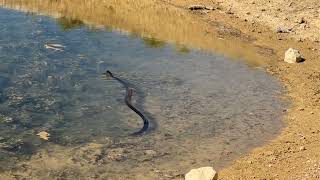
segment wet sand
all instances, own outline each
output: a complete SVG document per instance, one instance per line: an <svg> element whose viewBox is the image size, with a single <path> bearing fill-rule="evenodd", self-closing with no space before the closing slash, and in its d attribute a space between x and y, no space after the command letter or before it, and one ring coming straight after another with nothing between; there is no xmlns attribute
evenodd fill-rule
<svg viewBox="0 0 320 180"><path fill-rule="evenodd" d="M225 169L220 172L220 179L319 179L320 175L319 167L320 157L320 144L318 140L320 136L320 125L319 121L320 117L320 98L319 89L320 85L319 36L319 4L317 0L287 1L265 1L261 0L251 1L240 1L228 0L223 2L213 1L199 1L195 0L185 1L172 0L166 2L182 8L185 8L191 4L201 4L210 5L216 8L216 11L198 16L209 22L214 19L238 29L245 34L257 40L253 43L272 49L276 53L275 57L270 56L268 60L276 63L266 68L283 82L287 90L287 97L292 103L291 107L287 110L288 114L285 120L287 126L278 137L271 142L262 147L254 149L252 152L236 161L233 165ZM307 58L305 62L298 64L286 64L283 60L285 51L291 47L298 49ZM277 27L285 27L293 30L287 33L277 33ZM301 22L302 17L306 22Z"/></svg>

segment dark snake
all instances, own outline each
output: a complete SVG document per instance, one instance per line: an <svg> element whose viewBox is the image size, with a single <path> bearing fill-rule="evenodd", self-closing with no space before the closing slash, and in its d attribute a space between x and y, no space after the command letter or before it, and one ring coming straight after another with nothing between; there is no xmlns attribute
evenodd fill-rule
<svg viewBox="0 0 320 180"><path fill-rule="evenodd" d="M128 83L121 79L115 76L108 70L104 73L107 76L109 76L114 79L116 80L125 87L126 91L126 94L124 100L126 105L133 111L138 115L140 116L140 117L143 121L143 127L138 131L131 134L131 135L136 136L138 136L144 134L147 130L149 126L149 121L138 109L133 106L131 101L133 94L133 89L131 88L130 87Z"/></svg>

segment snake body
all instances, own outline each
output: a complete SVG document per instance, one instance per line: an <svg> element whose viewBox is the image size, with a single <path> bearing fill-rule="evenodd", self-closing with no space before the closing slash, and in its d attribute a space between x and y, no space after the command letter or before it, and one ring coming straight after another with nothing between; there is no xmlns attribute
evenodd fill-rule
<svg viewBox="0 0 320 180"><path fill-rule="evenodd" d="M115 76L108 70L107 70L105 74L106 76L110 76L112 78L116 80L125 87L126 91L126 94L124 100L126 105L133 111L138 115L140 116L140 117L143 121L143 127L138 131L131 134L131 135L136 136L144 134L147 130L149 126L149 121L138 109L133 106L131 101L133 94L133 89L131 88L130 87L128 83L121 79Z"/></svg>

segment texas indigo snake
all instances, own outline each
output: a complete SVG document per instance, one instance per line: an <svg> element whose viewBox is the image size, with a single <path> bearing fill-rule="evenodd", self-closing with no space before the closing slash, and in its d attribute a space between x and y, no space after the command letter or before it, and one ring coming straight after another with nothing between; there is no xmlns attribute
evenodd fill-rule
<svg viewBox="0 0 320 180"><path fill-rule="evenodd" d="M138 131L131 134L132 135L140 135L144 134L147 130L149 126L149 121L138 109L133 106L131 101L133 93L133 89L131 88L130 87L128 83L121 79L115 76L108 70L104 73L107 76L109 76L114 79L116 80L125 87L126 91L126 94L124 100L127 106L138 115L140 116L143 121L143 127Z"/></svg>

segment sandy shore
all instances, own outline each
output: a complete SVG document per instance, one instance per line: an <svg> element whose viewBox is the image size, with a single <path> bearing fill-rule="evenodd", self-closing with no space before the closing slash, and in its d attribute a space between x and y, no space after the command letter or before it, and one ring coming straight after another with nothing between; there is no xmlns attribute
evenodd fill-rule
<svg viewBox="0 0 320 180"><path fill-rule="evenodd" d="M226 0L222 2L215 0L188 0L184 1L178 0L165 0L157 5L162 11L157 8L145 10L148 15L154 13L158 16L166 16L165 11L170 12L166 20L179 25L180 29L165 27L170 23L160 23L164 30L159 32L151 16L147 19L130 16L132 21L139 20L143 23L137 24L121 23L126 21L116 22L118 27L138 32L146 36L154 36L162 40L174 42L225 53L235 57L241 57L256 65L265 62L265 68L272 74L284 83L287 91L287 97L291 103L285 120L287 126L279 136L264 146L255 149L226 168L219 172L219 179L320 179L320 173L320 62L319 58L320 50L320 31L319 4L317 0L294 1L290 2L282 0L271 0L267 1L259 0L246 1L242 0ZM284 52L291 47L299 49L307 61L297 64L288 64L283 62ZM203 11L190 11L187 7L192 4L200 4L212 6L215 10ZM78 18L91 22L104 24L106 22L96 22L91 16L78 17L73 13ZM224 37L224 42L216 43L218 39L213 37ZM191 16L195 16L199 22L193 22ZM174 6L176 10L170 11L166 8ZM259 62L254 62L256 58L261 58ZM279 33L279 29L287 33ZM262 51L263 56L257 56ZM118 14L126 16L123 12ZM154 20L158 23L163 21ZM182 15L181 11L187 13Z"/></svg>
<svg viewBox="0 0 320 180"><path fill-rule="evenodd" d="M192 4L201 4L214 7L215 11L205 12L200 15L208 21L212 19L218 19L222 22L240 30L247 35L256 39L255 44L260 44L272 49L276 52L276 58L270 57L270 60L277 63L266 68L283 82L287 90L288 97L292 103L285 119L287 126L279 136L271 142L264 146L253 150L252 152L236 161L229 167L221 171L219 175L220 179L320 179L320 107L320 61L319 57L320 51L319 41L320 35L320 20L319 16L320 6L317 0L294 1L290 2L282 0L272 0L268 1L258 0L247 1L243 0L227 0L223 2L215 1L204 1L192 0L186 1L172 0L166 2L184 8ZM283 60L285 50L291 47L299 49L307 60L299 64L286 64ZM278 28L287 29L288 33L280 33Z"/></svg>

